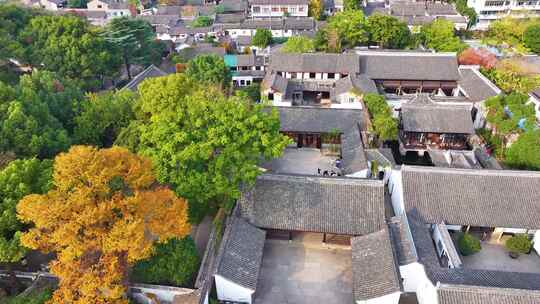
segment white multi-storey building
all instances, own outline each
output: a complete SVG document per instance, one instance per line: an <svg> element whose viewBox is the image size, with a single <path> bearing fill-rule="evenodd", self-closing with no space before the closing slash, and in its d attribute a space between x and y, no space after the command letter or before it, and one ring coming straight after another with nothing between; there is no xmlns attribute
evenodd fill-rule
<svg viewBox="0 0 540 304"><path fill-rule="evenodd" d="M478 22L475 27L477 29L483 30L488 28L490 23L495 20L508 16L516 17L517 18L529 16L540 16L540 0L468 0L468 6L474 9L478 15Z"/></svg>
<svg viewBox="0 0 540 304"><path fill-rule="evenodd" d="M308 8L309 0L253 0L249 2L251 16L256 17L281 17L285 16L298 17L308 17Z"/></svg>

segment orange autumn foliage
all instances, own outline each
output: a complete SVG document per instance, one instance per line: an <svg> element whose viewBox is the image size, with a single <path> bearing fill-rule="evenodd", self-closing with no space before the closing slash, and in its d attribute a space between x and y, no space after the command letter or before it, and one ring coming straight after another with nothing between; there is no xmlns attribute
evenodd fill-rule
<svg viewBox="0 0 540 304"><path fill-rule="evenodd" d="M150 161L131 153L125 148L115 147L108 149L101 149L85 146L74 146L69 151L56 157L54 168L54 188L43 196L34 194L24 197L17 206L18 217L24 222L33 224L33 228L22 236L21 241L24 246L46 252L56 252L57 258L51 265L51 271L60 278L59 288L55 292L50 303L127 303L125 295L129 267L135 262L149 257L152 253L154 242L164 242L172 238L182 238L190 232L190 226L187 219L187 203L167 188L157 185Z"/></svg>

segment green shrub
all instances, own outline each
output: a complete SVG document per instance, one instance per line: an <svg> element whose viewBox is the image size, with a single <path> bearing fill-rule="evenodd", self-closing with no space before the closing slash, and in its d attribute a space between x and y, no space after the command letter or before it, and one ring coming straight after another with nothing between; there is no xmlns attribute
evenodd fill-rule
<svg viewBox="0 0 540 304"><path fill-rule="evenodd" d="M44 289L46 290L32 292L32 293L26 296L18 296L10 297L5 300L5 302L1 301L0 302L4 304L43 304L47 302L52 296L52 290L48 289Z"/></svg>
<svg viewBox="0 0 540 304"><path fill-rule="evenodd" d="M192 287L193 282L200 262L195 244L191 237L187 237L182 239L173 239L163 244L156 245L155 252L153 256L148 259L139 262L133 267L132 276L136 282L152 284L171 285L185 287Z"/></svg>
<svg viewBox="0 0 540 304"><path fill-rule="evenodd" d="M527 235L523 234L519 234L515 235L506 241L505 245L508 250L513 253L520 253L525 254L529 253L532 245L532 243L529 239Z"/></svg>
<svg viewBox="0 0 540 304"><path fill-rule="evenodd" d="M458 239L458 245L460 253L464 256L466 256L474 254L480 251L481 249L480 241L475 237L467 233L462 233Z"/></svg>

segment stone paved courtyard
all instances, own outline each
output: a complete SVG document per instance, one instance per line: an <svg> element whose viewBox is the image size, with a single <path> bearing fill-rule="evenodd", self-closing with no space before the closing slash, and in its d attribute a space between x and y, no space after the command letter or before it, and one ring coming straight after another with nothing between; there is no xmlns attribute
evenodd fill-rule
<svg viewBox="0 0 540 304"><path fill-rule="evenodd" d="M469 256L461 256L464 268L506 271L511 272L517 272L540 273L540 257L534 250L529 254L520 255L518 259L514 259L510 258L506 249L503 244L490 244L486 242L482 242L482 249L476 254Z"/></svg>
<svg viewBox="0 0 540 304"><path fill-rule="evenodd" d="M305 148L286 148L282 157L273 160L263 165L263 167L274 173L302 174L303 175L317 175L317 169L320 168L324 173L325 169L329 171L333 170L337 173L338 170L335 166L335 162L336 158L322 155L319 149Z"/></svg>
<svg viewBox="0 0 540 304"><path fill-rule="evenodd" d="M305 246L301 243L297 242L290 243L286 241L266 240L259 282L255 297L254 304L290 304L339 303L353 303L352 286L351 251L344 249L328 249L321 246L318 248L312 244Z"/></svg>

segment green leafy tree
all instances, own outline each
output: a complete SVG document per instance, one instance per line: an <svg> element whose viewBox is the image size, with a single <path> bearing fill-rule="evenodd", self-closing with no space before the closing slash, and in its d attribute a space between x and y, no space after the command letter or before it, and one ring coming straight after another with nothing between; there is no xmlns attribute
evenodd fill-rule
<svg viewBox="0 0 540 304"><path fill-rule="evenodd" d="M98 30L90 26L88 22L76 16L67 16L39 16L31 19L29 23L21 34L21 38L24 43L25 57L26 61L37 67L43 66L45 70L53 71L63 77L82 81L81 85L86 89L99 89L104 76L112 76L117 72L119 65L119 57L111 50L110 46L99 34Z"/></svg>
<svg viewBox="0 0 540 304"><path fill-rule="evenodd" d="M0 65L9 58L19 58L24 54L23 47L19 40L19 35L22 29L28 24L30 19L39 13L35 10L23 8L19 6L3 4L5 5L0 5Z"/></svg>
<svg viewBox="0 0 540 304"><path fill-rule="evenodd" d="M369 32L371 41L376 43L383 48L403 48L409 44L411 39L411 34L406 23L399 21L397 18L390 16L377 13L367 17L367 25Z"/></svg>
<svg viewBox="0 0 540 304"><path fill-rule="evenodd" d="M454 30L454 26L452 22L448 20L442 19L436 19L436 20L426 25L422 26L421 31L422 38L424 45L428 48L433 49L440 52L460 52L464 50L466 46L455 34Z"/></svg>
<svg viewBox="0 0 540 304"><path fill-rule="evenodd" d="M505 164L513 168L540 171L540 130L532 130L520 135L517 141L512 144L506 151L506 157Z"/></svg>
<svg viewBox="0 0 540 304"><path fill-rule="evenodd" d="M252 41L252 44L258 47L263 48L267 47L272 41L272 34L270 30L266 29L257 29Z"/></svg>
<svg viewBox="0 0 540 304"><path fill-rule="evenodd" d="M20 261L27 254L27 249L22 246L20 242L21 233L25 231L27 227L20 222L17 218L16 211L16 206L20 199L29 194L36 193L42 194L48 191L52 184L52 161L48 160L41 161L36 159L14 160L9 165L0 171L0 262L6 264L12 276L10 287L12 294L20 290L20 284L12 271L13 264ZM18 303L29 303L22 301Z"/></svg>
<svg viewBox="0 0 540 304"><path fill-rule="evenodd" d="M140 85L140 110L139 117L144 117L144 122L137 126L140 137L139 151L153 159L159 180L170 185L191 203L189 210L192 221L200 220L212 206L224 206L240 196L240 185L253 183L260 171L257 165L261 160L280 156L283 150L289 142L288 138L280 134L278 113L274 111L265 111L261 105L255 105L247 100L237 97L226 98L216 87L208 87L181 73L148 80Z"/></svg>
<svg viewBox="0 0 540 304"><path fill-rule="evenodd" d="M48 288L40 291L34 291L29 294L19 295L12 297L6 299L6 302L3 302L3 304L43 304L47 303L47 301L51 299L52 295L52 290Z"/></svg>
<svg viewBox="0 0 540 304"><path fill-rule="evenodd" d="M458 241L458 245L460 253L464 256L468 256L476 253L480 251L481 249L481 245L479 240L475 237L467 233L463 233L459 236Z"/></svg>
<svg viewBox="0 0 540 304"><path fill-rule="evenodd" d="M67 4L69 8L87 8L87 0L68 0L68 2Z"/></svg>
<svg viewBox="0 0 540 304"><path fill-rule="evenodd" d="M372 123L374 131L378 138L383 141L388 140L393 140L397 139L398 131L398 121L394 118L392 116L391 110L386 101L384 96L372 93L369 93L363 96L363 100L369 112L372 119Z"/></svg>
<svg viewBox="0 0 540 304"><path fill-rule="evenodd" d="M360 9L359 5L359 1L357 0L343 0L343 4L344 10L358 10Z"/></svg>
<svg viewBox="0 0 540 304"><path fill-rule="evenodd" d="M22 76L18 86L9 86L0 82L0 122L0 152L12 151L19 157L30 157L37 156L41 158L51 158L59 152L67 149L72 142L68 130L72 124L73 118L76 113L81 94L69 81L64 81L56 77L51 72L43 72L34 72L30 75Z"/></svg>
<svg viewBox="0 0 540 304"><path fill-rule="evenodd" d="M194 28L207 27L212 25L213 23L213 19L207 16L198 16L191 24L191 26Z"/></svg>
<svg viewBox="0 0 540 304"><path fill-rule="evenodd" d="M114 143L122 128L127 127L131 121L135 118L132 108L135 101L135 94L129 90L123 90L115 92L108 92L101 94L94 94L90 95L87 101L82 104L82 111L75 119L74 137L76 142L80 144L92 145L100 147L109 147Z"/></svg>
<svg viewBox="0 0 540 304"><path fill-rule="evenodd" d="M516 234L509 239L505 242L505 246L511 253L520 254L528 254L530 251L532 246L532 242L531 242L526 234Z"/></svg>
<svg viewBox="0 0 540 304"><path fill-rule="evenodd" d="M322 18L323 14L324 5L322 0L310 0L308 8L309 8L308 13L309 16L314 18L315 20L319 20Z"/></svg>
<svg viewBox="0 0 540 304"><path fill-rule="evenodd" d="M487 110L486 120L493 125L495 133L504 136L519 131L519 124L524 118L525 122L524 125L526 129L533 129L535 124L535 112L533 104L528 104L528 96L520 93L514 93L507 95L501 95L487 99L485 103Z"/></svg>
<svg viewBox="0 0 540 304"><path fill-rule="evenodd" d="M226 87L230 84L232 77L229 69L226 65L223 58L213 54L207 55L200 55L189 62L185 74L195 80L209 84L218 85L222 87Z"/></svg>
<svg viewBox="0 0 540 304"><path fill-rule="evenodd" d="M530 26L529 26L524 33L523 38L524 43L526 47L530 49L533 53L540 54L540 24L535 24Z"/></svg>
<svg viewBox="0 0 540 304"><path fill-rule="evenodd" d="M367 29L367 24L366 19L362 11L358 10L346 10L336 14L329 19L327 26L324 30L326 39L327 47L330 50L337 50L341 51L341 47L346 47L350 48L369 42L369 33Z"/></svg>
<svg viewBox="0 0 540 304"><path fill-rule="evenodd" d="M476 24L478 20L478 17L476 11L472 8L468 6L467 1L468 0L452 0L454 1L449 1L455 3L456 9L462 16L466 16L468 19L468 28L470 28Z"/></svg>
<svg viewBox="0 0 540 304"><path fill-rule="evenodd" d="M285 43L281 51L285 53L307 53L314 52L315 50L315 45L313 40L307 37L303 36L293 36L288 39Z"/></svg>
<svg viewBox="0 0 540 304"><path fill-rule="evenodd" d="M189 237L181 239L172 239L165 243L156 245L154 254L148 259L137 262L132 269L132 275L135 280L140 283L167 285L186 287L190 287L193 282L195 274L197 273L200 261L194 241Z"/></svg>
<svg viewBox="0 0 540 304"><path fill-rule="evenodd" d="M131 64L137 64L146 66L152 63L156 64L160 63L162 54L164 50L163 44L157 40L151 25L145 20L126 17L112 19L108 25L105 34L106 40L113 44L121 56L129 79L132 79L131 70Z"/></svg>
<svg viewBox="0 0 540 304"><path fill-rule="evenodd" d="M253 83L250 85L242 88L236 91L237 96L241 97L242 98L246 98L255 103L260 101L261 99L261 91L260 84L258 83Z"/></svg>

